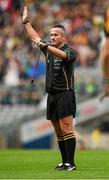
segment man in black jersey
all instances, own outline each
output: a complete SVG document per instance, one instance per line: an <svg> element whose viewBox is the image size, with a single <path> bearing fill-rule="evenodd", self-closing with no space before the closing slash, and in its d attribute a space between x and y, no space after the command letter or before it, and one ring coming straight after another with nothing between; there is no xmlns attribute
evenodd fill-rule
<svg viewBox="0 0 109 180"><path fill-rule="evenodd" d="M74 160L76 141L74 133L73 124L73 118L75 117L76 107L75 97L74 84L74 69L76 58L77 55L75 51L66 44L66 32L65 28L61 25L54 25L51 29L50 35L51 37L51 46L49 43L49 45L43 42L42 41L37 33L32 27L29 21L27 7L25 7L23 13L23 22L27 31L28 34L32 41L34 41L38 47L42 50L45 55L46 63L46 92L48 93L47 106L47 119L51 121L55 131L62 159L62 162L57 165L55 169L58 170L69 170L67 171L75 170L76 168Z"/></svg>
<svg viewBox="0 0 109 180"><path fill-rule="evenodd" d="M100 58L101 64L103 75L103 80L104 86L103 84L104 90L104 91L101 96L101 101L104 97L109 96L109 4L106 8L104 16L104 35L105 37L103 45L100 52Z"/></svg>

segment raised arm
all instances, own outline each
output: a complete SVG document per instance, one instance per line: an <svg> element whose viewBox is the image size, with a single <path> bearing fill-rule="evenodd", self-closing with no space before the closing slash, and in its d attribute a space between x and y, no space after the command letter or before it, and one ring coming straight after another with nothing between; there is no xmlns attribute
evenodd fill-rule
<svg viewBox="0 0 109 180"><path fill-rule="evenodd" d="M52 46L48 45L47 44L42 42L41 39L38 34L31 25L29 19L28 10L26 6L25 5L23 12L23 23L25 26L27 32L31 40L35 42L38 47L43 48L47 48L48 50L49 51L54 54L54 55L59 57L63 59L66 59L67 58L67 54L59 49Z"/></svg>
<svg viewBox="0 0 109 180"><path fill-rule="evenodd" d="M25 5L23 12L23 23L25 26L27 32L31 40L37 43L40 41L40 38L38 34L33 28L30 23L28 13L27 7Z"/></svg>

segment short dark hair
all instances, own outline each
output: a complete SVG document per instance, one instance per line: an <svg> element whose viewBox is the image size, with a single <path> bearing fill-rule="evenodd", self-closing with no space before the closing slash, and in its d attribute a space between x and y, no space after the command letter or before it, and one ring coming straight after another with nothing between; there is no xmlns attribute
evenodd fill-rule
<svg viewBox="0 0 109 180"><path fill-rule="evenodd" d="M60 28L64 33L65 34L66 34L66 30L64 26L60 24L56 24L51 27L53 28Z"/></svg>

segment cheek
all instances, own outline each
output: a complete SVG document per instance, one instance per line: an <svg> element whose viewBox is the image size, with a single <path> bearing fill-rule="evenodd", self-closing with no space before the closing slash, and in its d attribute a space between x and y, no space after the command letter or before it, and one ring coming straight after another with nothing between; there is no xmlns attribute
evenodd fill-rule
<svg viewBox="0 0 109 180"><path fill-rule="evenodd" d="M58 37L57 38L56 37L57 41L62 41L62 38Z"/></svg>

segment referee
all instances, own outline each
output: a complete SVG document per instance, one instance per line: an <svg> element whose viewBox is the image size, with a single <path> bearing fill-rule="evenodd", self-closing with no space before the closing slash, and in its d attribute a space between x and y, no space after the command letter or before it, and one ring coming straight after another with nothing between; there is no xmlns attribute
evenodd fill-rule
<svg viewBox="0 0 109 180"><path fill-rule="evenodd" d="M75 117L76 109L75 95L74 86L74 68L77 55L77 53L71 48L66 44L66 31L63 25L54 25L51 29L50 34L51 40L51 44L47 44L42 41L36 31L34 30L29 21L28 12L27 7L24 7L23 16L23 23L25 26L27 32L31 40L35 42L38 47L42 50L45 55L46 63L46 92L48 93L47 106L47 119L50 120L54 128L56 134L59 147L62 159L62 162L58 164L55 168L57 170L64 170L69 171L77 169L75 163L74 159L76 143L73 126L73 118Z"/></svg>

